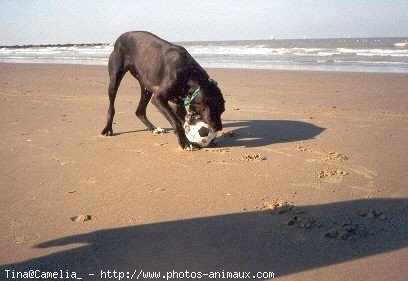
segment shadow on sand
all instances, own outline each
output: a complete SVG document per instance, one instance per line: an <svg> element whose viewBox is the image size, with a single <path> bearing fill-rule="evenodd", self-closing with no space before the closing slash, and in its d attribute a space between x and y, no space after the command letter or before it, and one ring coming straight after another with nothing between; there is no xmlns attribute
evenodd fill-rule
<svg viewBox="0 0 408 281"><path fill-rule="evenodd" d="M169 271L189 272L193 271L207 273L215 271L251 271L251 278L255 272L274 272L276 277L313 269L392 251L407 247L408 241L408 199L368 199L322 205L306 206L299 209L304 212L298 216L315 218L323 224L319 227L315 226L310 229L300 228L295 225L289 226L287 222L295 213L276 215L265 212L247 212L150 224L103 230L61 238L36 245L38 249L78 244L77 248L58 251L58 247L53 254L17 263L0 266L1 281L5 279L5 270L24 270L37 269L47 271L67 270L74 271L85 280L99 280L100 270L114 270L127 272L136 269L147 271L159 271L163 274ZM349 223L355 227L355 231L351 232L348 240L324 237L329 229ZM365 208L375 209L377 214L381 211L386 217L363 217L356 213ZM87 276L94 272L94 277Z"/></svg>
<svg viewBox="0 0 408 281"><path fill-rule="evenodd" d="M219 136L217 140L218 140L220 146L225 147L241 146L250 147L258 147L276 143L291 142L311 139L323 132L325 129L306 122L286 120L241 120L237 121L227 121L223 123L223 128L237 128L229 131L234 133L232 134L224 134ZM118 136L124 134L144 132L148 132L148 129L140 129L113 133L114 136ZM163 128L168 132L174 131L172 128Z"/></svg>
<svg viewBox="0 0 408 281"><path fill-rule="evenodd" d="M227 122L223 123L224 128L238 128L228 131L233 133L231 134L225 134L219 137L218 140L221 146L237 146L256 147L268 145L276 143L291 142L311 139L323 132L325 129L306 122L286 120L241 120L243 121Z"/></svg>

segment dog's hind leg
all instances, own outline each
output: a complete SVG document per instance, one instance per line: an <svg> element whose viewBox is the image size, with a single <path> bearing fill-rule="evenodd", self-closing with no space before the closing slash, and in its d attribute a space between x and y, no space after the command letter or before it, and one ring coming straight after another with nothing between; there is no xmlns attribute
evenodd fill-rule
<svg viewBox="0 0 408 281"><path fill-rule="evenodd" d="M110 81L108 90L109 100L109 105L107 117L107 122L105 127L101 133L102 135L111 136L113 135L112 125L115 112L114 104L118 88L122 79L126 72L123 60L123 56L117 51L113 51L109 59L108 70L109 68Z"/></svg>

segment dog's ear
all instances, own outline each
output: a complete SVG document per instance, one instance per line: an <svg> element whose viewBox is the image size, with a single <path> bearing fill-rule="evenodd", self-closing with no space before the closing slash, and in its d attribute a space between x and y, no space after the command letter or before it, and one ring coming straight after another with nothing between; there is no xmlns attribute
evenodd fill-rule
<svg viewBox="0 0 408 281"><path fill-rule="evenodd" d="M218 86L218 82L215 80L211 78L209 78L208 81L216 86Z"/></svg>

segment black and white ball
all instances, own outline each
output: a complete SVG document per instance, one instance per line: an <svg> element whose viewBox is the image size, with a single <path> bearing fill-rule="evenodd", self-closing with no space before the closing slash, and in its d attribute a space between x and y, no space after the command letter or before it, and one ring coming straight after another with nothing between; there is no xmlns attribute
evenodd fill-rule
<svg viewBox="0 0 408 281"><path fill-rule="evenodd" d="M195 120L190 123L186 122L184 125L185 132L187 137L190 142L197 144L201 147L206 147L216 138L217 134L217 132L212 132L208 124L206 124L202 119L199 119Z"/></svg>

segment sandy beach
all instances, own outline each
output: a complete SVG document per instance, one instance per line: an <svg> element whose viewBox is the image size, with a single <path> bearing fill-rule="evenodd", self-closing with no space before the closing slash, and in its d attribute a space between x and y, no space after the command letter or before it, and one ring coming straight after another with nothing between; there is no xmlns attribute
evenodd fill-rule
<svg viewBox="0 0 408 281"><path fill-rule="evenodd" d="M0 64L1 169L0 224L0 280L11 280L11 274L30 270L74 272L85 280L101 280L101 270L124 272L129 278L136 271L169 273L174 272L251 272L250 277L259 272L271 272L282 280L408 280L408 193L407 189L408 75L400 74L242 70L210 69L209 74L218 82L226 101L226 111L223 115L224 130L219 134L217 147L190 152L180 150L169 124L151 104L146 112L156 126L168 129L171 133L155 135L147 131L134 114L140 95L139 85L133 77L126 75L119 89L112 138L99 135L106 121L108 76L107 67L95 66L28 64Z"/></svg>

